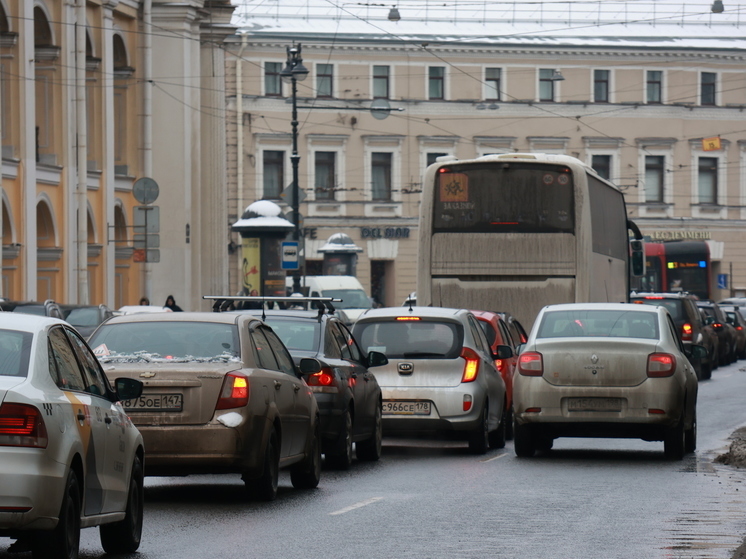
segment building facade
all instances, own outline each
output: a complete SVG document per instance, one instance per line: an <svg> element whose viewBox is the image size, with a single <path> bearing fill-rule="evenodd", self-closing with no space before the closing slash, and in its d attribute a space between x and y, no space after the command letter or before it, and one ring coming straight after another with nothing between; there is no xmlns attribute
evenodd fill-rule
<svg viewBox="0 0 746 559"><path fill-rule="evenodd" d="M727 274L727 287L713 289L713 298L746 294L746 45L738 5L728 1L726 13L712 13L700 3L686 2L674 6L656 2L548 3L541 13L536 4L511 2L447 12L446 8L398 5L399 21L391 21L389 8L364 6L333 9L313 0L244 5L235 21L243 32L230 39L227 60L228 227L253 200L270 199L288 207L286 187L292 183L291 89L281 78L288 46L299 45L308 78L297 82L299 181L307 274L318 274L322 255L317 251L333 233L345 233L363 250L358 261L358 278L384 305L399 305L415 287L419 201L423 170L441 154L467 159L493 153L536 151L572 155L589 164L624 190L629 215L651 240L686 239L707 240L711 250L714 275ZM231 291L239 287L239 260L234 258L230 273ZM385 101L392 111L371 111L371 106Z"/></svg>

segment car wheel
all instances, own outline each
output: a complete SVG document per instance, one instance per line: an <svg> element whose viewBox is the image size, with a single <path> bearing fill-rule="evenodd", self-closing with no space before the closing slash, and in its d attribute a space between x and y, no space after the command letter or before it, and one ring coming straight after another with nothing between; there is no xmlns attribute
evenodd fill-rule
<svg viewBox="0 0 746 559"><path fill-rule="evenodd" d="M500 423L495 431L490 432L488 436L490 448L497 449L504 448L506 440L506 428L508 416L507 406L504 408Z"/></svg>
<svg viewBox="0 0 746 559"><path fill-rule="evenodd" d="M685 452L685 440L684 421L683 415L678 424L666 432L664 440L664 453L667 458L674 460L682 460Z"/></svg>
<svg viewBox="0 0 746 559"><path fill-rule="evenodd" d="M514 437L513 409L512 404L508 410L508 418L506 422L506 439L511 441Z"/></svg>
<svg viewBox="0 0 746 559"><path fill-rule="evenodd" d="M382 441L383 437L382 418L382 408L380 402L376 408L376 414L374 420L374 433L370 439L356 443L356 455L359 460L368 461L377 461L380 457L382 453Z"/></svg>
<svg viewBox="0 0 746 559"><path fill-rule="evenodd" d="M279 466L279 445L274 428L270 434L265 452L264 465L261 477L255 480L245 480L248 489L259 499L265 501L272 501L276 499L278 488Z"/></svg>
<svg viewBox="0 0 746 559"><path fill-rule="evenodd" d="M699 378L702 380L707 380L711 379L712 373L712 367L711 362L704 363L700 361L700 372L701 376Z"/></svg>
<svg viewBox="0 0 746 559"><path fill-rule="evenodd" d="M343 417L343 428L335 445L334 452L326 455L328 465L336 469L345 470L349 469L352 463L352 457L353 451L352 447L353 427L353 421L351 411L347 407Z"/></svg>
<svg viewBox="0 0 746 559"><path fill-rule="evenodd" d="M523 425L515 423L514 426L514 448L516 456L523 458L529 458L533 456L535 452L535 448L532 436L531 426L527 425Z"/></svg>
<svg viewBox="0 0 746 559"><path fill-rule="evenodd" d="M79 550L80 534L81 499L79 483L76 473L71 469L67 480L57 526L50 532L44 532L33 538L32 545L32 559L77 559Z"/></svg>
<svg viewBox="0 0 746 559"><path fill-rule="evenodd" d="M691 453L695 452L697 443L697 424L696 409L695 409L691 428L685 431L684 438L685 440L684 445L684 449L685 453Z"/></svg>
<svg viewBox="0 0 746 559"><path fill-rule="evenodd" d="M133 553L140 547L143 519L144 492L143 477L143 470L140 458L136 456L132 468L125 517L122 521L101 525L100 530L100 539L104 550L108 553Z"/></svg>
<svg viewBox="0 0 746 559"><path fill-rule="evenodd" d="M487 418L488 418L488 408L485 404L479 424L475 430L471 433L470 433L468 442L470 451L476 454L485 454L489 448L489 438Z"/></svg>
<svg viewBox="0 0 746 559"><path fill-rule="evenodd" d="M291 468L291 481L294 487L298 489L311 489L317 487L319 483L321 474L321 455L320 426L319 419L316 417L316 425L312 432L308 446L308 452L305 458L300 462Z"/></svg>
<svg viewBox="0 0 746 559"><path fill-rule="evenodd" d="M547 452L553 448L553 444L554 440L551 436L542 433L540 434L534 432L534 445L537 451L543 452Z"/></svg>

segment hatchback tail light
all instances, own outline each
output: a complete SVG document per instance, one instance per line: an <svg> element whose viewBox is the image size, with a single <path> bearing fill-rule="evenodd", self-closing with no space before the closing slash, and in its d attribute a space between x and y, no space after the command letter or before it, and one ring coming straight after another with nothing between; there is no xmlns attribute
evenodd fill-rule
<svg viewBox="0 0 746 559"><path fill-rule="evenodd" d="M464 347L460 355L461 358L465 359L465 363L461 382L463 383L476 381L479 371L480 358L477 353L471 348Z"/></svg>
<svg viewBox="0 0 746 559"><path fill-rule="evenodd" d="M311 374L306 377L306 382L313 392L336 393L338 392L337 380L336 379L334 373L330 367L324 367L319 372Z"/></svg>
<svg viewBox="0 0 746 559"><path fill-rule="evenodd" d="M247 376L237 373L228 373L225 377L218 402L217 401L216 410L236 408L245 406L249 403L250 389L249 380Z"/></svg>
<svg viewBox="0 0 746 559"><path fill-rule="evenodd" d="M674 374L676 367L676 359L674 355L666 353L653 353L648 356L647 372L647 376L652 378L667 377L671 376Z"/></svg>
<svg viewBox="0 0 746 559"><path fill-rule="evenodd" d="M537 352L526 352L519 355L519 374L526 376L543 376L543 357L541 353Z"/></svg>
<svg viewBox="0 0 746 559"><path fill-rule="evenodd" d="M0 408L0 446L47 448L48 438L47 431L40 411L35 407L30 405L13 403L4 403Z"/></svg>
<svg viewBox="0 0 746 559"><path fill-rule="evenodd" d="M681 328L681 337L682 341L692 341L693 331L692 325L688 323L684 323Z"/></svg>
<svg viewBox="0 0 746 559"><path fill-rule="evenodd" d="M505 373L506 364L506 360L501 359L497 359L494 361L496 367L501 374Z"/></svg>

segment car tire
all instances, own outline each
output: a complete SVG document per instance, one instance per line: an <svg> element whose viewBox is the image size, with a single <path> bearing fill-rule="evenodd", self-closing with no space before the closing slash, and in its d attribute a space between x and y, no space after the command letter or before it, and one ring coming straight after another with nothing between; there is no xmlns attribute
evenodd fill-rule
<svg viewBox="0 0 746 559"><path fill-rule="evenodd" d="M258 479L245 481L247 487L255 497L263 501L272 501L276 499L278 490L279 466L279 442L275 430L272 428L265 451L264 464L262 475Z"/></svg>
<svg viewBox="0 0 746 559"><path fill-rule="evenodd" d="M686 430L684 434L684 453L691 453L695 452L697 444L697 424L696 409L695 409L691 428Z"/></svg>
<svg viewBox="0 0 746 559"><path fill-rule="evenodd" d="M705 363L700 361L700 380L707 380L711 379L712 373L712 367L711 362Z"/></svg>
<svg viewBox="0 0 746 559"><path fill-rule="evenodd" d="M69 474L65 488L57 526L49 532L43 532L36 535L32 542L32 559L78 559L81 524L81 500L80 487L77 476L72 469Z"/></svg>
<svg viewBox="0 0 746 559"><path fill-rule="evenodd" d="M539 433L533 432L534 441L534 445L537 451L542 452L547 452L551 450L553 446L554 439L550 436L544 433Z"/></svg>
<svg viewBox="0 0 746 559"><path fill-rule="evenodd" d="M682 460L685 453L685 439L684 420L682 415L682 417L677 425L666 432L664 439L664 453L666 457L672 460Z"/></svg>
<svg viewBox="0 0 746 559"><path fill-rule="evenodd" d="M468 444L471 452L475 454L485 454L489 448L489 440L488 425L487 421L488 417L488 407L485 405L482 412L480 421L476 429L469 434Z"/></svg>
<svg viewBox="0 0 746 559"><path fill-rule="evenodd" d="M514 437L514 422L513 420L514 412L512 404L508 410L508 418L506 422L506 439L511 441Z"/></svg>
<svg viewBox="0 0 746 559"><path fill-rule="evenodd" d="M515 423L514 426L514 448L516 456L522 458L529 458L534 456L535 452L535 448L530 425L523 425Z"/></svg>
<svg viewBox="0 0 746 559"><path fill-rule="evenodd" d="M500 449L505 447L506 439L506 430L508 414L507 406L504 407L502 417L497 429L489 433L488 437L490 449Z"/></svg>
<svg viewBox="0 0 746 559"><path fill-rule="evenodd" d="M382 441L383 437L382 416L382 407L379 402L376 409L376 414L374 418L374 433L369 439L356 443L356 455L359 460L366 461L378 461L382 453Z"/></svg>
<svg viewBox="0 0 746 559"><path fill-rule="evenodd" d="M317 487L319 483L321 474L321 455L320 424L317 416L315 426L311 434L306 457L300 462L291 468L291 481L293 486L298 489L312 489Z"/></svg>
<svg viewBox="0 0 746 559"><path fill-rule="evenodd" d="M351 411L348 407L343 414L343 428L339 434L339 438L334 447L334 452L327 454L326 459L328 465L333 468L341 470L346 470L351 467L353 456L352 442L353 434L353 420Z"/></svg>
<svg viewBox="0 0 746 559"><path fill-rule="evenodd" d="M143 468L139 457L135 457L132 468L124 520L118 522L101 525L100 530L100 538L103 549L108 553L133 553L139 548L141 540L143 520L144 497Z"/></svg>

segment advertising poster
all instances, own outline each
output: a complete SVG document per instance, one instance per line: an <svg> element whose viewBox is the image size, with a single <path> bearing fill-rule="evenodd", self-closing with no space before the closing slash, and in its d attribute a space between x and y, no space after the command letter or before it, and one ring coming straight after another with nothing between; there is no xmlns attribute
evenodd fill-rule
<svg viewBox="0 0 746 559"><path fill-rule="evenodd" d="M260 238L242 238L242 277L243 289L245 293L251 295L252 291L256 291L255 295L261 295L260 291L261 279L261 263Z"/></svg>

